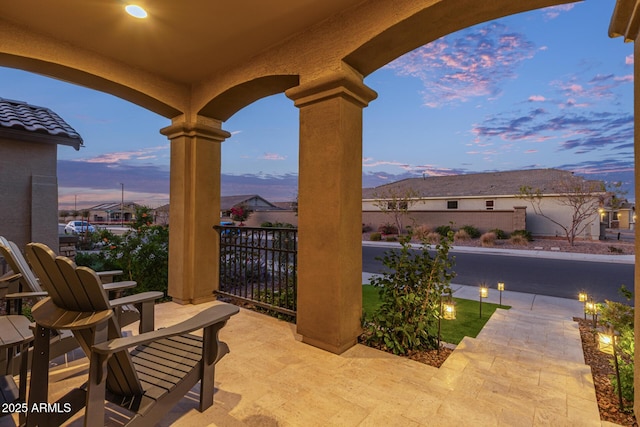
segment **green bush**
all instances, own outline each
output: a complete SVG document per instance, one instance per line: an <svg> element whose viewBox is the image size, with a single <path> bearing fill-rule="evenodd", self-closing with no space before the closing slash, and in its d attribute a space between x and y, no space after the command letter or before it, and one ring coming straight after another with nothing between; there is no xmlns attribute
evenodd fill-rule
<svg viewBox="0 0 640 427"><path fill-rule="evenodd" d="M167 226L152 225L152 219L149 207L141 207L136 210L135 220L131 225L133 229L121 236L115 235L107 230L101 230L99 236L102 250L98 253L76 256L76 265L86 265L96 270L123 269L123 279L136 281L137 285L134 291L138 293L148 291L160 291L164 293L166 299L168 288L168 252L169 232Z"/></svg>
<svg viewBox="0 0 640 427"><path fill-rule="evenodd" d="M480 231L475 227L471 225L466 225L460 228L463 230L467 233L470 238L475 239L480 237L481 235Z"/></svg>
<svg viewBox="0 0 640 427"><path fill-rule="evenodd" d="M489 231L492 232L496 235L496 238L502 240L507 238L507 234L502 230L498 228L496 228Z"/></svg>
<svg viewBox="0 0 640 427"><path fill-rule="evenodd" d="M385 241L390 242L394 242L398 241L397 237L393 236L387 236L385 239Z"/></svg>
<svg viewBox="0 0 640 427"><path fill-rule="evenodd" d="M266 222L261 223L261 227L266 228L289 228L294 229L297 227L290 223L276 222L273 223L268 221Z"/></svg>
<svg viewBox="0 0 640 427"><path fill-rule="evenodd" d="M382 240L382 236L381 233L377 232L375 232L370 235L370 241L380 241Z"/></svg>
<svg viewBox="0 0 640 427"><path fill-rule="evenodd" d="M531 232L526 230L514 230L511 234L511 236L515 236L513 235L519 236L517 235L522 236L529 242L533 241L533 237Z"/></svg>
<svg viewBox="0 0 640 427"><path fill-rule="evenodd" d="M381 261L387 268L387 272L371 280L372 285L379 287L380 305L373 315L365 317L363 338L369 345L398 354L405 354L411 351L433 349L438 347L438 333L437 328L440 311L441 295L450 290L450 281L456 274L452 271L453 261L447 256L453 239L452 231L435 246L435 255L429 253L430 245L424 243L419 251L413 251L410 243L411 235L400 239L401 249L387 251Z"/></svg>
<svg viewBox="0 0 640 427"><path fill-rule="evenodd" d="M451 226L449 225L444 225L436 227L435 232L436 232L442 236L447 236L452 230Z"/></svg>
<svg viewBox="0 0 640 427"><path fill-rule="evenodd" d="M599 323L607 328L611 328L620 334L616 346L619 364L620 383L619 385L617 379L614 374L610 379L616 391L620 388L624 398L632 402L634 399L634 353L635 349L634 330L634 308L627 304L605 300L605 304L602 303ZM618 292L630 300L633 295L623 284ZM610 364L614 365L615 363L612 359Z"/></svg>

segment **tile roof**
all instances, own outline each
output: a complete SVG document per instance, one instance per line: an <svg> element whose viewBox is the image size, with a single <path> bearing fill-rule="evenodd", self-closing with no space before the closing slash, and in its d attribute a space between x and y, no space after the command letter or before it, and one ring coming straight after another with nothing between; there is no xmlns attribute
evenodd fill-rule
<svg viewBox="0 0 640 427"><path fill-rule="evenodd" d="M12 135L28 139L31 136L46 136L52 142L72 146L77 150L83 145L83 141L80 135L58 115L48 108L31 105L24 102L0 98L0 131L10 132ZM26 131L28 135L19 135Z"/></svg>
<svg viewBox="0 0 640 427"><path fill-rule="evenodd" d="M411 178L387 184L374 188L363 189L363 199L373 199L376 193L382 194L390 188L401 191L411 189L417 192L419 196L426 197L504 196L518 194L521 186L526 185L535 189L539 189L544 193L551 193L554 182L573 176L573 172L556 169L532 169L501 172L494 172L419 178Z"/></svg>

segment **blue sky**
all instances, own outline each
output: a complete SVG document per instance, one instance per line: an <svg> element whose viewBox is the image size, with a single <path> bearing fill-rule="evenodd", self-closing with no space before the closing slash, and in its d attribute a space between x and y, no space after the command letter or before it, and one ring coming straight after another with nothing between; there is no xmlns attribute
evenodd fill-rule
<svg viewBox="0 0 640 427"><path fill-rule="evenodd" d="M571 170L590 178L622 182L633 199L633 46L606 35L614 1L593 1L535 11L477 25L435 41L396 60L367 77L364 82L380 94L364 111L363 164L363 185L369 187L408 177L551 167ZM119 201L123 182L126 199L153 206L168 203L169 173L169 142L158 132L169 120L112 96L18 70L0 67L0 97L19 100L53 109L81 134L86 145L78 152L67 146L58 149L60 208L87 207L105 201ZM241 110L222 126L233 135L223 143L222 194L259 194L272 201L295 199L298 167L298 111L283 94L263 99Z"/></svg>

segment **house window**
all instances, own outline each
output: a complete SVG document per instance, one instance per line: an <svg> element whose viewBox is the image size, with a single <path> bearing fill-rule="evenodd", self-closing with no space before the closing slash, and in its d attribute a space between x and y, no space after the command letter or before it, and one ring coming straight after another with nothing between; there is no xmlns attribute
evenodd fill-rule
<svg viewBox="0 0 640 427"><path fill-rule="evenodd" d="M387 202L387 210L396 210L396 206L400 207L399 208L398 210L407 210L408 208L408 202L404 201L401 201L397 203L393 201L389 201L391 202Z"/></svg>
<svg viewBox="0 0 640 427"><path fill-rule="evenodd" d="M492 200L486 200L485 203L486 210L493 210L494 208L494 201Z"/></svg>
<svg viewBox="0 0 640 427"><path fill-rule="evenodd" d="M447 201L447 209L458 209L458 202L457 200L455 201Z"/></svg>

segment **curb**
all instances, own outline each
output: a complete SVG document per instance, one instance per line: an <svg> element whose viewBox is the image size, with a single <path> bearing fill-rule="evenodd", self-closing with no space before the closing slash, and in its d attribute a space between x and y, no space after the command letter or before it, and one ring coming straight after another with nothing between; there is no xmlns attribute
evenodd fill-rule
<svg viewBox="0 0 640 427"><path fill-rule="evenodd" d="M579 253L557 252L538 250L496 249L498 248L482 248L462 246L452 246L450 252L453 253L474 253L488 255L504 256L527 257L578 261L616 263L621 264L635 264L635 255L612 255L590 254ZM398 248L402 245L396 242L380 242L362 241L362 246L393 248ZM421 245L415 244L416 249Z"/></svg>

